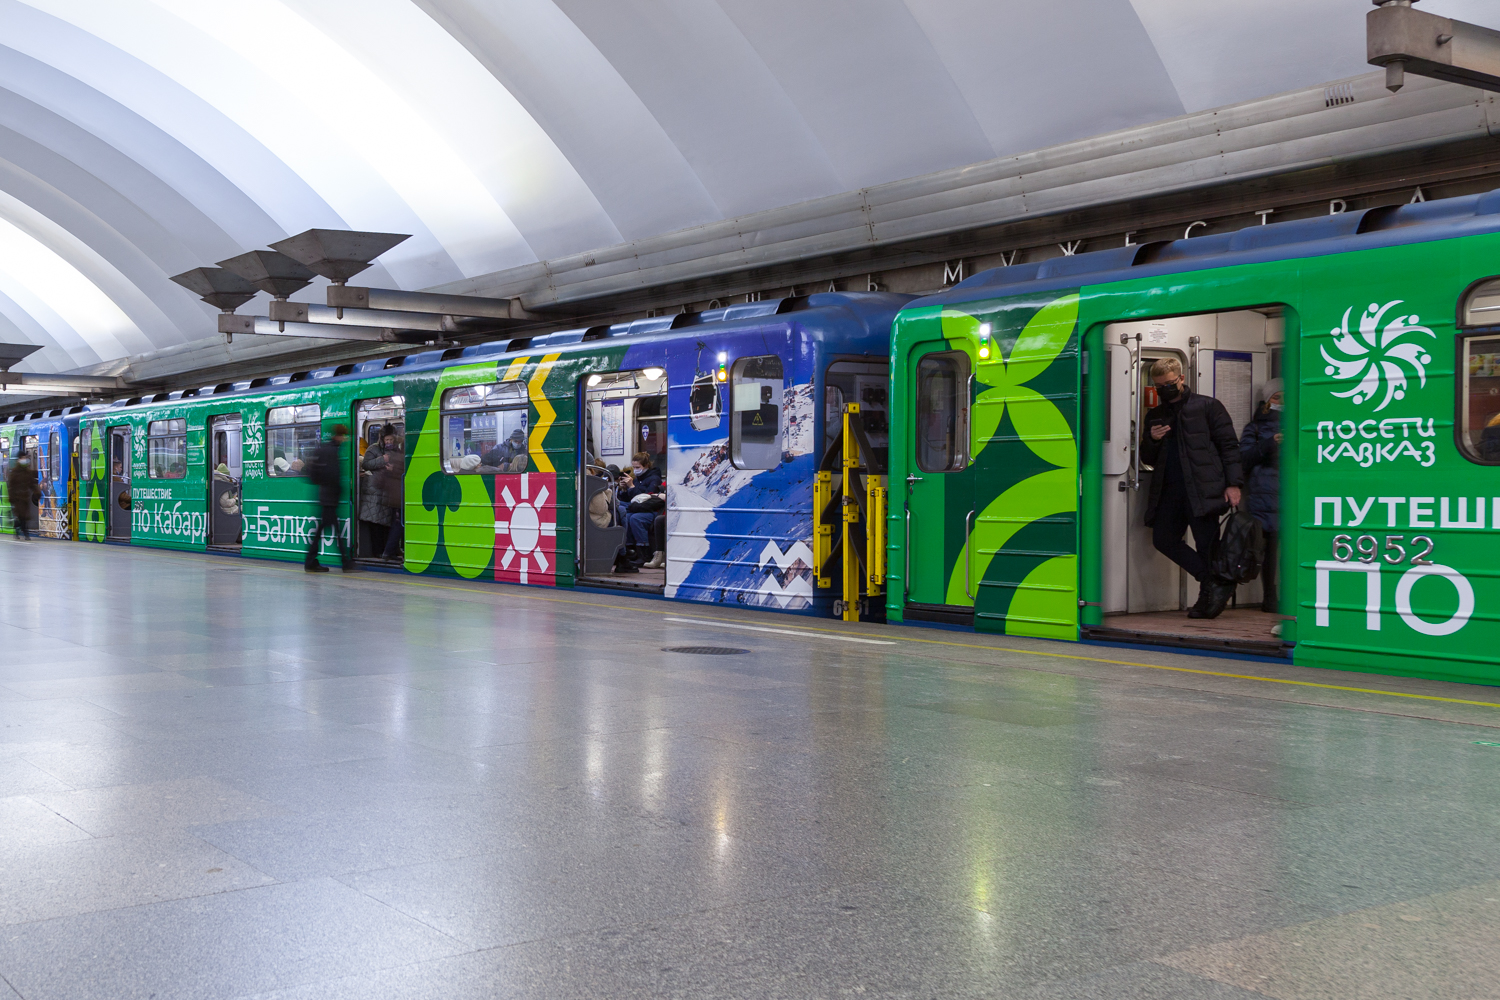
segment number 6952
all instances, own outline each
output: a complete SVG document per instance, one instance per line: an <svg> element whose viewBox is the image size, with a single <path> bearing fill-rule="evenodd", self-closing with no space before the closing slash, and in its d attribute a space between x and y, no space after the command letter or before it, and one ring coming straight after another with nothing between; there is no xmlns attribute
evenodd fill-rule
<svg viewBox="0 0 1500 1000"><path fill-rule="evenodd" d="M1363 535L1354 538L1346 534L1341 534L1334 537L1332 545L1332 557L1339 562L1348 562L1355 559L1368 565L1380 558L1390 565L1399 565L1408 561L1413 565L1432 565L1433 539L1424 535L1413 536L1410 540L1411 550L1407 549L1407 535L1385 535L1383 551L1379 539L1373 535Z"/></svg>

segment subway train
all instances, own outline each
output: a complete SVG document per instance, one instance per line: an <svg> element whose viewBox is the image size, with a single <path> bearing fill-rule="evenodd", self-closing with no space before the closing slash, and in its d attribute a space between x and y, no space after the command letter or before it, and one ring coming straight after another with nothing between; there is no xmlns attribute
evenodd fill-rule
<svg viewBox="0 0 1500 1000"><path fill-rule="evenodd" d="M1496 623L1500 466L1500 191L1075 254L983 272L931 297L832 292L317 370L0 424L1 458L45 448L50 476L77 440L72 473L52 480L61 525L79 539L299 560L316 523L315 493L303 470L311 448L338 422L353 428L343 535L361 559L379 554L359 511L368 482L360 460L388 423L405 437L405 572L548 586L625 588L675 599L1057 639L1192 647L1289 658L1299 664L1484 683L1500 683ZM1197 584L1154 549L1143 517L1152 471L1140 448L1142 417L1156 402L1149 366L1175 357L1196 391L1222 400L1238 432L1253 417L1266 382L1284 379L1278 599L1266 613L1260 579L1240 585L1231 611L1207 624L1184 618ZM636 570L619 559L626 532L615 502L615 471L641 451L665 474L665 566ZM522 443L497 465L501 442Z"/></svg>

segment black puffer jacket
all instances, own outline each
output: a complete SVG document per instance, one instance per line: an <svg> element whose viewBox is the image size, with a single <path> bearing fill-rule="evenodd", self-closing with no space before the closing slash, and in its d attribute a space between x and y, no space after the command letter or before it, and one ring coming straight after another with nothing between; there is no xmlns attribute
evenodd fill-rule
<svg viewBox="0 0 1500 1000"><path fill-rule="evenodd" d="M340 502L342 493L340 444L331 439L325 439L315 449L308 473L311 480L318 488L319 502L324 506L333 506Z"/></svg>
<svg viewBox="0 0 1500 1000"><path fill-rule="evenodd" d="M1260 412L1242 431L1240 446L1242 465L1247 478L1243 502L1244 508L1260 522L1264 531L1275 532L1279 530L1279 508L1280 504L1279 475L1280 443L1275 438L1281 431L1281 412L1270 409L1262 404Z"/></svg>
<svg viewBox="0 0 1500 1000"><path fill-rule="evenodd" d="M1239 442L1230 417L1223 404L1215 398L1198 394L1184 386L1182 397L1177 402L1161 404L1148 412L1142 434L1141 460L1157 468L1151 479L1149 501L1145 517L1147 526L1153 523L1165 482L1162 457L1165 447L1176 447L1194 517L1219 512L1227 507L1224 497L1226 487L1243 485ZM1160 442L1152 439L1149 428L1161 421L1167 423L1172 429Z"/></svg>

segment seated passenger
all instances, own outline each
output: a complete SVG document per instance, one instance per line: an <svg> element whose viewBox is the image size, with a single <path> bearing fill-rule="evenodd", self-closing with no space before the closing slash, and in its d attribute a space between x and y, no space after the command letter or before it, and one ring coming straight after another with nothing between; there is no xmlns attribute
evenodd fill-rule
<svg viewBox="0 0 1500 1000"><path fill-rule="evenodd" d="M617 511L620 521L626 528L626 556L634 563L644 562L649 552L649 537L657 514L665 508L665 491L662 474L654 468L650 454L642 451L632 456L632 472L623 475L617 497Z"/></svg>
<svg viewBox="0 0 1500 1000"><path fill-rule="evenodd" d="M525 431L517 427L508 437L482 456L482 464L504 473L517 473L526 471L528 456Z"/></svg>
<svg viewBox="0 0 1500 1000"><path fill-rule="evenodd" d="M1500 412L1496 412L1486 423L1479 442L1479 449L1480 457L1486 461L1500 461Z"/></svg>

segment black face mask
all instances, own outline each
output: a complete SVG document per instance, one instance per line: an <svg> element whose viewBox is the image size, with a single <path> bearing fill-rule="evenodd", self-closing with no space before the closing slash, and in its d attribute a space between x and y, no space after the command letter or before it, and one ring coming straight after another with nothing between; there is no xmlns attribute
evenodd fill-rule
<svg viewBox="0 0 1500 1000"><path fill-rule="evenodd" d="M1181 386L1176 382L1156 386L1158 393L1164 402L1175 402L1181 395Z"/></svg>

